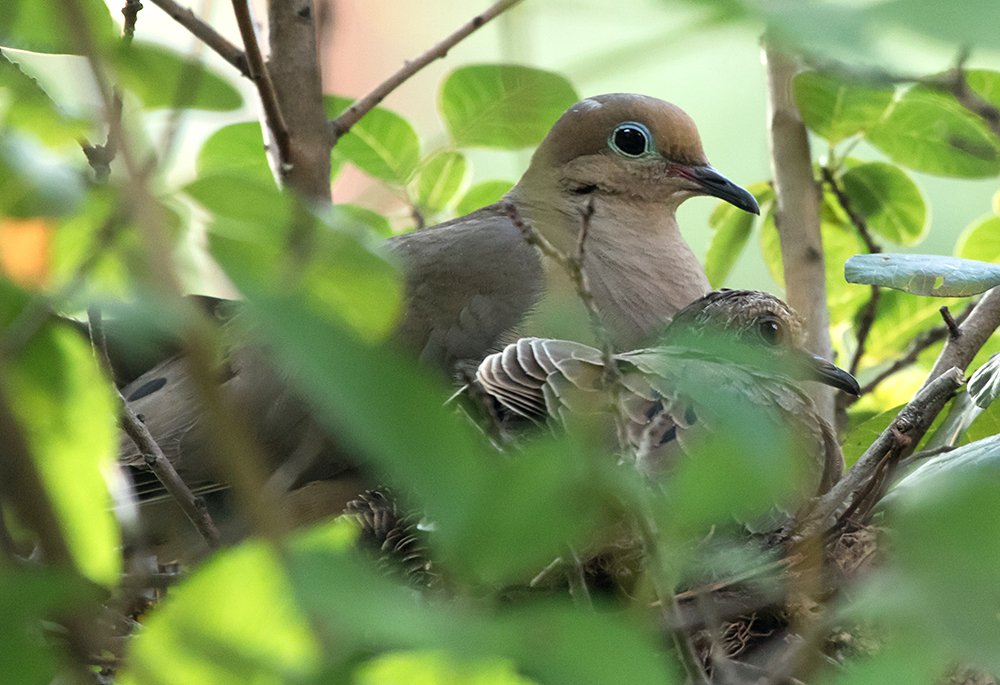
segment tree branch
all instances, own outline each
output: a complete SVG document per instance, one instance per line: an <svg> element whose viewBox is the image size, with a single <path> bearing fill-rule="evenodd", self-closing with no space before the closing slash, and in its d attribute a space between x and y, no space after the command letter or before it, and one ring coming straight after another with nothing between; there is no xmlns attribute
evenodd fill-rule
<svg viewBox="0 0 1000 685"><path fill-rule="evenodd" d="M819 212L819 193L813 175L807 132L791 95L791 82L796 72L795 62L770 43L765 42L765 55L767 66L769 101L769 139L776 197L775 223L779 232L788 304L805 320L806 348L826 359L832 359L832 348L829 333L829 314L826 303L826 286ZM821 416L834 425L833 389L827 386L817 387L810 390Z"/></svg>
<svg viewBox="0 0 1000 685"><path fill-rule="evenodd" d="M241 75L247 78L252 78L246 54L220 34L211 26L202 20L189 8L184 8L173 0L149 0L154 4L239 71Z"/></svg>
<svg viewBox="0 0 1000 685"><path fill-rule="evenodd" d="M932 381L948 369L954 367L964 372L975 356L1000 324L1000 288L992 288L978 303L959 328L961 334L957 337L949 337L941 353L935 363L923 387L927 387Z"/></svg>
<svg viewBox="0 0 1000 685"><path fill-rule="evenodd" d="M291 160L289 135L271 78L264 62L254 29L247 0L232 0L234 11L245 48L249 74L257 89L265 115L265 123L274 136L278 149L279 160L283 166L289 164Z"/></svg>
<svg viewBox="0 0 1000 685"><path fill-rule="evenodd" d="M414 60L406 62L403 68L398 71L372 91L355 102L329 124L329 128L333 146L345 134L366 114L376 106L388 95L415 74L432 62L445 57L450 49L487 23L515 5L519 4L522 0L500 0L429 50Z"/></svg>

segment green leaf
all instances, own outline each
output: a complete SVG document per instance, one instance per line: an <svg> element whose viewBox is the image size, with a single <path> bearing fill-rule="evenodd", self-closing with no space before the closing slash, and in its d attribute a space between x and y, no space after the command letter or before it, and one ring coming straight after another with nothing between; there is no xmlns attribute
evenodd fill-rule
<svg viewBox="0 0 1000 685"><path fill-rule="evenodd" d="M956 244L955 253L957 257L981 261L1000 263L1000 217L990 216L980 221L972 224L963 230Z"/></svg>
<svg viewBox="0 0 1000 685"><path fill-rule="evenodd" d="M915 294L939 297L965 297L984 292L1000 283L1000 265L946 256L909 254L864 254L850 258L843 269L847 282L889 287Z"/></svg>
<svg viewBox="0 0 1000 685"><path fill-rule="evenodd" d="M72 212L83 197L83 179L77 171L68 166L53 161L43 148L11 132L0 136L0 215L21 218L65 215Z"/></svg>
<svg viewBox="0 0 1000 685"><path fill-rule="evenodd" d="M316 674L320 665L320 647L305 613L296 604L290 584L277 553L263 542L252 542L221 552L170 591L170 601L162 604L144 623L144 628L131 639L128 673L121 674L121 682L132 684L155 682L167 683L210 682L220 685L299 682Z"/></svg>
<svg viewBox="0 0 1000 685"><path fill-rule="evenodd" d="M363 227L384 238L390 237L393 233L390 223L385 217L372 210L350 203L333 204L332 211L332 225L341 227L348 226Z"/></svg>
<svg viewBox="0 0 1000 685"><path fill-rule="evenodd" d="M416 179L416 201L419 206L433 212L438 212L444 209L457 193L466 177L468 166L465 156L460 152L449 150L440 150L432 155L422 166Z"/></svg>
<svg viewBox="0 0 1000 685"><path fill-rule="evenodd" d="M997 583L997 569L1000 564L1000 435L969 444L930 460L897 484L885 499L894 530L890 561L899 571L904 581L918 591L924 630L948 644L952 650L990 670L1000 668L996 645L1000 639L1000 626L997 622L997 608L1000 604L1000 587Z"/></svg>
<svg viewBox="0 0 1000 685"><path fill-rule="evenodd" d="M909 31L915 31L952 46L962 45L971 48L1000 48L1000 38L984 18L997 9L991 0L969 0L962 5L963 12L951 12L949 7L934 0L894 0L890 2L872 5L870 11L871 20L881 24L889 22Z"/></svg>
<svg viewBox="0 0 1000 685"><path fill-rule="evenodd" d="M815 133L833 145L844 139L869 128L879 120L892 101L894 93L892 88L881 88L823 73L808 71L796 75L793 84L795 102L805 124Z"/></svg>
<svg viewBox="0 0 1000 685"><path fill-rule="evenodd" d="M980 408L987 408L1000 394L1000 354L994 354L981 366L971 376L968 383L968 391Z"/></svg>
<svg viewBox="0 0 1000 685"><path fill-rule="evenodd" d="M727 203L720 203L709 217L709 225L714 231L705 260L705 273L714 289L721 287L738 258L743 251L750 237L754 221L754 216Z"/></svg>
<svg viewBox="0 0 1000 685"><path fill-rule="evenodd" d="M924 86L916 86L907 91L892 107L887 115L875 126L868 130L867 138L898 164L930 174L967 178L991 177L1000 173L1000 143L983 121L961 106L952 96L941 93Z"/></svg>
<svg viewBox="0 0 1000 685"><path fill-rule="evenodd" d="M534 682L517 673L511 660L495 658L462 658L444 651L412 651L385 654L364 664L354 672L354 681L359 685L397 685L402 682L421 683L428 685L447 683L451 685L534 685Z"/></svg>
<svg viewBox="0 0 1000 685"><path fill-rule="evenodd" d="M889 357L902 353L922 332L942 323L939 310L943 303L953 309L962 300L946 300L925 298L894 290L882 290L879 300L876 319L872 327L866 347L865 363L870 365L880 363Z"/></svg>
<svg viewBox="0 0 1000 685"><path fill-rule="evenodd" d="M79 9L85 25L77 25L74 18L61 3L43 2L36 0L4 0L0 5L0 46L45 53L79 54L84 50L79 37L85 35L97 49L111 47L117 40L118 36L107 6L102 0L80 0L74 4Z"/></svg>
<svg viewBox="0 0 1000 685"><path fill-rule="evenodd" d="M995 107L1000 107L1000 72L983 69L966 69L963 72L967 85L977 94L989 103Z"/></svg>
<svg viewBox="0 0 1000 685"><path fill-rule="evenodd" d="M259 122L244 122L223 127L217 130L205 141L198 154L196 161L196 169L199 177L205 177L216 174L227 174L231 176L240 176L256 181L265 182L274 180L266 158L261 128Z"/></svg>
<svg viewBox="0 0 1000 685"><path fill-rule="evenodd" d="M858 425L850 432L842 446L846 467L850 469L880 434L889 426L904 405L900 405L879 413Z"/></svg>
<svg viewBox="0 0 1000 685"><path fill-rule="evenodd" d="M388 110L376 107L359 120L335 145L332 152L333 164L350 163L368 175L396 184L405 184L415 171L420 158L420 144L418 136L409 123L401 116ZM351 105L352 99L325 95L324 103L328 117L334 118Z"/></svg>
<svg viewBox="0 0 1000 685"><path fill-rule="evenodd" d="M458 146L519 149L539 144L562 113L580 99L567 79L555 73L522 66L482 64L460 67L448 75L443 82L439 94L439 107L451 136Z"/></svg>
<svg viewBox="0 0 1000 685"><path fill-rule="evenodd" d="M233 85L197 60L161 46L134 40L130 45L123 44L118 48L115 64L123 86L138 96L147 109L171 108L216 111L231 111L239 108L243 105L242 97Z"/></svg>
<svg viewBox="0 0 1000 685"><path fill-rule="evenodd" d="M47 323L39 329L17 355L7 361L0 379L11 402L60 525L61 532L80 571L93 581L109 586L117 582L121 569L119 529L111 510L111 499L105 475L113 472L117 450L116 407L108 384L98 367L88 344L74 330ZM5 325L16 310L15 302L26 303L26 296L0 280L0 286L6 306Z"/></svg>
<svg viewBox="0 0 1000 685"><path fill-rule="evenodd" d="M0 53L0 102L2 102L0 121L3 125L33 134L49 146L56 147L76 145L89 128L87 122L65 115L35 80L22 72L16 63L10 61Z"/></svg>
<svg viewBox="0 0 1000 685"><path fill-rule="evenodd" d="M465 193L456 206L455 210L456 216L462 216L499 201L514 185L508 181L502 180L487 180L471 186Z"/></svg>
<svg viewBox="0 0 1000 685"><path fill-rule="evenodd" d="M841 177L845 192L850 199L852 209L860 213L865 219L869 229L894 243L901 245L914 245L924 239L928 228L926 205L920 190L907 174L894 165L882 162L869 162L852 168Z"/></svg>

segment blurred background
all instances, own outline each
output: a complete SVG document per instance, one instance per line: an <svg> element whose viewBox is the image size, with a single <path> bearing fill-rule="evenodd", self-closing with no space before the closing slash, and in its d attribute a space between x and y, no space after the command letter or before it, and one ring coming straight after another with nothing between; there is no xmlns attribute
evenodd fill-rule
<svg viewBox="0 0 1000 685"><path fill-rule="evenodd" d="M449 142L436 107L439 83L446 74L460 65L482 62L520 63L558 72L571 80L581 97L610 92L639 92L671 101L689 113L698 125L710 162L733 181L744 186L770 178L766 125L766 81L760 46L762 24L749 19L727 19L722 2L686 2L663 0L528 0L477 32L391 94L382 105L403 115L420 134L423 154ZM317 0L326 93L361 97L411 59L419 55L491 4L478 0ZM899 75L926 75L953 67L958 57L953 42L941 42L896 26L871 25L866 35L838 32L837 14L870 2L824 3L832 19L828 25L803 27L814 50L857 66L878 67ZM989 212L997 181L942 178L911 171L930 204L930 231L923 243L902 250L950 255L962 230ZM212 52L204 49L200 57L240 89L247 104L241 111L226 113L186 111L168 178L178 185L194 177L194 158L204 139L224 124L257 119L254 88ZM413 227L405 203L381 184L348 167L342 171L333 188L335 202L356 202L389 216L397 231ZM43 84L85 108L95 103L84 61L67 68L65 57L17 53ZM531 151L465 150L471 163L470 184L489 179L517 180L529 161ZM137 23L137 37L192 52L198 46L188 33L148 2ZM707 220L717 201L698 197L681 206L680 227L697 254L703 258L711 238ZM769 275L757 249L746 250L727 279L725 286L762 289L783 294ZM195 2L191 8L234 42L240 42L230 2ZM194 259L198 274L188 280L193 290L229 294L206 259ZM966 66L1000 69L1000 52L976 48ZM171 114L157 111L148 117L154 137ZM865 159L884 158L864 142L852 154ZM120 1L107 0L113 17L120 22ZM825 154L825 143L813 140L814 160ZM254 7L257 17L265 17L266 3L259 0ZM61 60L58 71L46 67L47 60ZM975 11L956 4L949 12ZM926 3L914 0L914 12Z"/></svg>

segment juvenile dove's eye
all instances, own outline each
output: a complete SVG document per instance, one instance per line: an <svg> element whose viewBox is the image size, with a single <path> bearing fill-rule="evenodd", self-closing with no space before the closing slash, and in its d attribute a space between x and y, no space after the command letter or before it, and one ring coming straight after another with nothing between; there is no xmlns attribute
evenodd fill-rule
<svg viewBox="0 0 1000 685"><path fill-rule="evenodd" d="M618 126L611 135L609 142L612 149L625 156L632 157L638 157L650 150L652 137L647 128L641 124L633 122L626 122Z"/></svg>
<svg viewBox="0 0 1000 685"><path fill-rule="evenodd" d="M772 319L764 319L757 324L758 332L763 340L770 345L776 345L781 344L784 339L784 331L781 325L776 321Z"/></svg>

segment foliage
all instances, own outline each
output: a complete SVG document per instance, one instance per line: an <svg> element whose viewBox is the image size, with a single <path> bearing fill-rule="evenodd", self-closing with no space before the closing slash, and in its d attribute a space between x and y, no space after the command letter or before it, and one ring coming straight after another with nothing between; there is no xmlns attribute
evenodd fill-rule
<svg viewBox="0 0 1000 685"><path fill-rule="evenodd" d="M171 181L147 126L150 112L231 111L242 105L234 73L219 73L172 49L121 39L103 1L66 0L75 13L33 0L6 0L0 17L0 77L0 427L16 426L0 446L0 599L0 669L11 682L46 682L69 669L60 641L83 624L101 651L105 621L94 618L109 593L128 597L120 550L133 519L134 498L116 467L115 397L85 339L62 317L97 303L135 325L134 345L162 336L150 318L194 350L205 325L179 298L184 260L193 260L191 232L205 222L209 255L246 299L250 326L322 417L374 470L406 488L434 528L433 552L462 598L443 603L386 579L354 547L356 532L347 520L323 523L281 539L251 539L192 569L133 635L118 683L428 682L525 683L681 682L678 646L664 647L663 600L700 564L719 574L765 563L745 549L714 549L706 562L696 543L738 496L763 497L788 468L758 423L730 432L754 436L768 467L749 469L736 448L715 446L713 469L687 468L667 489L654 494L634 469L614 463L605 444L576 435L529 440L513 459L502 458L462 415L443 404L451 388L386 345L403 306L399 274L379 244L399 223L358 205L314 206L277 185L259 121L222 126L200 147L193 180ZM933 76L916 83L891 83L841 70L806 70L793 83L802 121L829 149L818 171L831 329L841 334L841 359L856 357L863 386L940 322L937 302L916 295L967 297L999 283L998 208L962 233L953 257L873 253L884 245L915 247L934 229L926 201L907 169L967 179L1000 176L1000 141L992 128ZM996 624L1000 529L996 404L996 362L978 375L974 398L956 399L936 438L942 445L974 441L908 475L878 513L893 543L883 576L863 585L826 619L876 625L883 645L830 676L832 682L933 682L955 658L998 670ZM470 212L496 201L513 186L509 180L473 180L469 148L516 150L533 147L578 95L564 76L521 65L478 64L455 69L441 82L437 102L449 141L429 149L404 116L379 106L366 113L331 149L331 182L347 164L379 181L426 224ZM624 519L645 521L651 577L636 584L630 611L587 610L558 593L506 595L551 563L613 540ZM807 43L817 30L863 36L875 20L946 39L973 36L995 46L993 25L922 1L918 13L899 1L840 11L828 23L816 21L823 6L781 9L761 18L756 3L709 3L718 21L769 21L773 29ZM779 284L782 272L774 189L764 180L749 187L761 206L760 220L725 203L713 212L706 271L713 286L723 285L741 254L756 243ZM15 50L85 56L103 69L107 112L71 112L19 64ZM852 464L888 425L910 393L855 404L844 451ZM66 556L13 564L28 555L44 527L31 511L51 513L50 533L66 542ZM121 136L107 182L91 168L78 143ZM969 69L968 88L990 106L1000 107L1000 73ZM861 324L873 290L855 283L906 290L880 294L872 326ZM45 497L31 501L10 482L35 476ZM869 142L885 159L865 162L850 155L858 141ZM347 97L327 96L324 111L333 119L353 105ZM922 375L939 349L931 346L916 362ZM210 327L206 344L214 355L224 334ZM19 463L15 442L23 438L29 460Z"/></svg>

